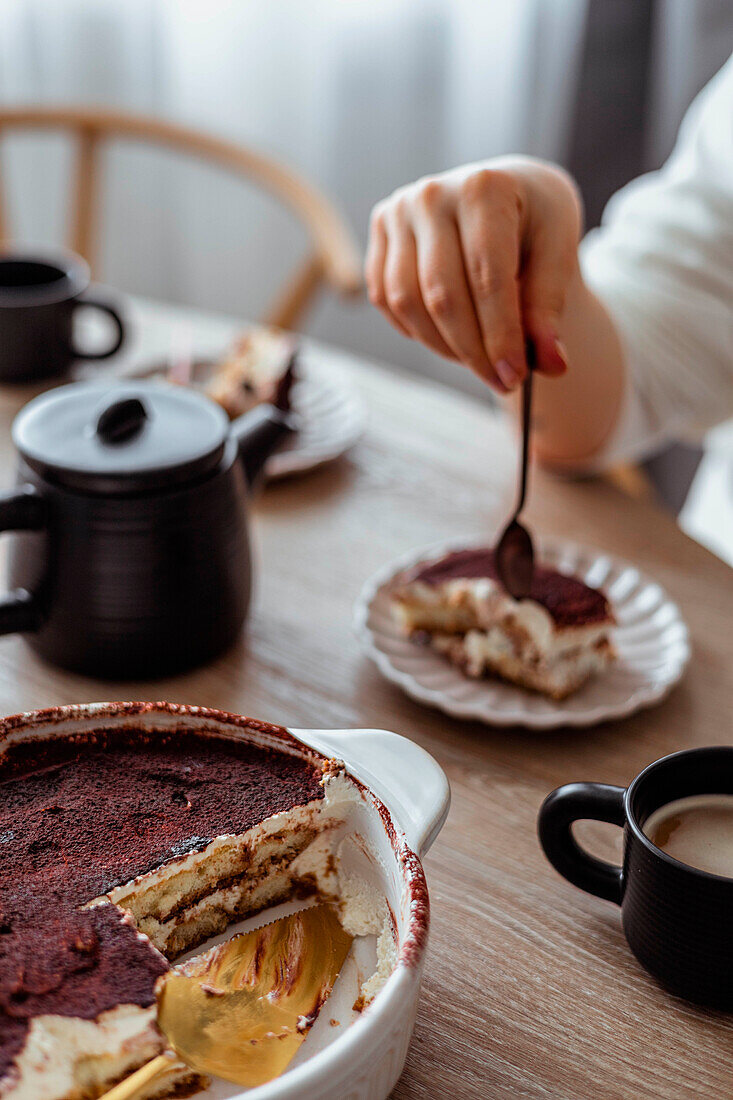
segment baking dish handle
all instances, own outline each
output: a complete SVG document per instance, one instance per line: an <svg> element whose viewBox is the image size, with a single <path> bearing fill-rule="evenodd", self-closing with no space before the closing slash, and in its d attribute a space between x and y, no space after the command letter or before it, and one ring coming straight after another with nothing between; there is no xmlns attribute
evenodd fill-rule
<svg viewBox="0 0 733 1100"><path fill-rule="evenodd" d="M343 730L293 730L293 735L325 755L343 760L352 774L372 790L385 804L404 833L409 846L421 856L428 850L438 834L446 818L450 802L450 788L443 770L427 752L409 739L388 731L367 729Z"/></svg>

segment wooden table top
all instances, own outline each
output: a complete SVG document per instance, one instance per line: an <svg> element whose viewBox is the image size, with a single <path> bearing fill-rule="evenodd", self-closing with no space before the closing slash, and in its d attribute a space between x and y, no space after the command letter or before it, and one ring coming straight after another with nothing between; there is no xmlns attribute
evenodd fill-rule
<svg viewBox="0 0 733 1100"><path fill-rule="evenodd" d="M358 386L370 408L368 431L350 456L303 477L269 486L254 504L254 545L259 567L252 618L237 648L202 671L161 682L108 685L60 672L42 663L16 638L0 639L0 713L64 703L118 698L161 699L218 707L297 727L383 727L411 737L436 757L450 778L453 802L448 822L425 862L432 898L432 933L417 1024L405 1072L393 1094L395 1098L594 1097L715 1097L733 1094L733 1020L671 999L642 971L624 945L617 907L575 890L548 866L536 840L535 818L544 795L563 782L583 778L625 785L649 761L679 748L731 741L733 570L682 534L668 515L599 481L569 482L537 473L532 484L528 517L535 529L601 547L652 574L680 604L693 638L694 659L684 680L661 705L628 719L585 730L536 733L464 723L415 703L386 681L360 651L351 628L352 604L366 576L409 549L463 533L493 535L513 493L517 451L511 429L488 407L443 388L323 350L323 362ZM137 354L159 354L181 312L140 306ZM24 393L0 393L0 462L6 485L12 484L12 452L7 430ZM619 854L620 830L587 824L579 833L601 854ZM225 339L232 322L197 317L193 330L196 341Z"/></svg>

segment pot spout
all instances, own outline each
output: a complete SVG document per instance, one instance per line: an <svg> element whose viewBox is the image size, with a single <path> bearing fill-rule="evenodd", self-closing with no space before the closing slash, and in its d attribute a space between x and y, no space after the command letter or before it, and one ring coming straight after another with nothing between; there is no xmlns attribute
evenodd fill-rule
<svg viewBox="0 0 733 1100"><path fill-rule="evenodd" d="M295 431L292 415L283 412L272 405L267 404L259 406L233 421L231 427L231 434L236 441L248 484L252 485L260 475L267 459L284 439Z"/></svg>

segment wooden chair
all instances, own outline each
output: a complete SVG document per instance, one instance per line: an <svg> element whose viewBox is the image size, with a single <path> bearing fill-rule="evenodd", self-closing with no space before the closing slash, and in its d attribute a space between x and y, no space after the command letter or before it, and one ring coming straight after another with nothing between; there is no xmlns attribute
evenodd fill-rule
<svg viewBox="0 0 733 1100"><path fill-rule="evenodd" d="M196 130L148 117L97 109L75 108L29 108L0 108L0 137L8 131L23 129L60 129L72 132L77 144L68 245L93 265L97 232L101 149L110 140L157 144L214 163L263 187L293 211L304 225L310 237L310 253L287 283L266 315L265 322L287 329L296 325L319 288L325 284L341 295L355 295L362 287L360 251L350 230L332 204L316 189L286 168L261 154ZM0 187L0 241L9 241L7 226L3 218L2 191Z"/></svg>

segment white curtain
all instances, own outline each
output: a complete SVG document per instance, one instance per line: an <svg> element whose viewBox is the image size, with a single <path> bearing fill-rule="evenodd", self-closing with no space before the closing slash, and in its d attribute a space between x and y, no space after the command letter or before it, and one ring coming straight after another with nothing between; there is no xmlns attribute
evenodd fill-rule
<svg viewBox="0 0 733 1100"><path fill-rule="evenodd" d="M363 241L371 204L402 182L452 164L507 151L523 151L561 160L566 149L587 0L124 0L4 0L0 6L0 98L1 102L86 103L113 106L178 120L273 153L316 182L337 201ZM108 282L134 292L255 317L304 247L299 230L274 205L213 170L143 148L117 147L105 161L104 242L98 274ZM16 235L25 241L44 244L63 240L69 150L60 137L29 136L9 138L3 163ZM312 329L328 339L408 367L436 373L453 369L396 335L370 310L325 302Z"/></svg>
<svg viewBox="0 0 733 1100"><path fill-rule="evenodd" d="M272 152L312 179L337 201L363 241L371 204L404 181L455 163L513 149L562 156L586 0L277 0L21 0L5 0L0 8L0 98L1 102L92 103L151 113L184 122ZM119 147L105 161L104 242L99 273L106 281L132 291L255 317L305 243L288 217L233 179L156 151ZM30 136L9 138L3 164L15 234L25 242L46 243L62 241L69 151L61 138ZM389 332L386 325L365 310L328 303L319 312L314 328L329 339L420 369L438 368L437 361Z"/></svg>

